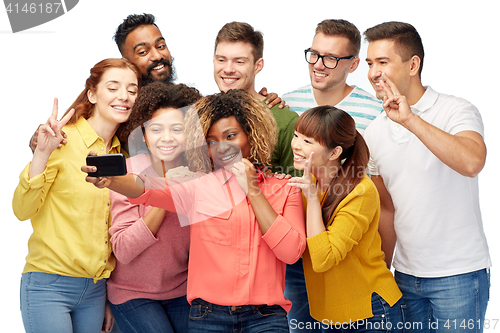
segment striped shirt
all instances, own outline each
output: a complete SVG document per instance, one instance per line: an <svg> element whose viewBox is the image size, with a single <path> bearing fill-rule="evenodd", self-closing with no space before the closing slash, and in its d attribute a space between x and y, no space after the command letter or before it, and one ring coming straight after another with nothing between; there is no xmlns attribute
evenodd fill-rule
<svg viewBox="0 0 500 333"><path fill-rule="evenodd" d="M344 98L336 107L345 111L353 117L355 121L357 130L363 135L366 128L378 115L384 111L381 102L372 95L359 87L354 86L354 88L349 95ZM318 106L314 98L313 90L311 85L308 85L285 94L281 97L289 106L290 110L297 112L299 115L309 109Z"/></svg>

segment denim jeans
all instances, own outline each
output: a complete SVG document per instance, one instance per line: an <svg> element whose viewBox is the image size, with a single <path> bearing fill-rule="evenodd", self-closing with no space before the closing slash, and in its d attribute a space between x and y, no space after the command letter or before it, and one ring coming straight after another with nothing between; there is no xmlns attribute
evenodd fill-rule
<svg viewBox="0 0 500 333"><path fill-rule="evenodd" d="M485 314L489 298L490 278L489 269L483 269L475 272L439 278L419 278L396 271L395 278L400 289L407 307L407 321L411 326L411 332L443 332L450 333L459 331L482 332L485 324Z"/></svg>
<svg viewBox="0 0 500 333"><path fill-rule="evenodd" d="M405 327L405 306L402 298L391 307L386 301L377 294L373 292L371 300L373 317L350 322L348 323L322 323L322 332L335 332L350 333L373 332L382 332L401 333L406 332Z"/></svg>
<svg viewBox="0 0 500 333"><path fill-rule="evenodd" d="M65 333L69 332L80 333L97 333L101 332L104 316L106 297L106 280L102 279L94 283L93 279L78 277L61 276L61 275L36 272L30 272L22 275L21 281L20 300L23 323L27 333Z"/></svg>
<svg viewBox="0 0 500 333"><path fill-rule="evenodd" d="M262 305L222 306L206 302L200 299L194 299L191 305L189 320L189 333L207 333L211 332L216 333L230 332L253 333L262 333L266 332L281 333L288 333L288 323L285 310L280 305Z"/></svg>
<svg viewBox="0 0 500 333"><path fill-rule="evenodd" d="M121 333L147 333L151 332L176 333L188 333L188 323L190 307L185 296L168 300L136 299L117 305L110 303L111 310L120 329Z"/></svg>
<svg viewBox="0 0 500 333"><path fill-rule="evenodd" d="M301 332L308 333L317 333L321 332L320 323L310 316L310 312L304 274L303 270L302 257L297 262L286 267L286 275L284 296L292 302L292 307L288 314L288 323L289 321L290 332L295 333Z"/></svg>

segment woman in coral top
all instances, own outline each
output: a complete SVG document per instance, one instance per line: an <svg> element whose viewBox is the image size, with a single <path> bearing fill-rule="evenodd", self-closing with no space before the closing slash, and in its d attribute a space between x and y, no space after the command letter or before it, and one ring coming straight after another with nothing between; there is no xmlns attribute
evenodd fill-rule
<svg viewBox="0 0 500 333"><path fill-rule="evenodd" d="M305 225L301 195L299 189L288 186L286 180L265 177L258 166L268 164L276 141L276 126L274 118L265 105L242 90L230 90L202 98L186 115L186 157L192 171L203 171L205 175L186 181L167 181L165 189L151 189L151 177L143 177L142 181L147 190L135 184L141 180L129 176L100 179L87 179L100 187L104 186L127 195L131 203L141 203L163 208L189 217L191 240L188 274L187 298L191 304L189 332L288 332L287 312L291 307L291 302L283 297L286 263L293 263L299 259L305 247Z"/></svg>
<svg viewBox="0 0 500 333"><path fill-rule="evenodd" d="M292 146L294 153L294 166L299 170L304 170L304 176L289 179L290 185L301 188L307 202L306 213L307 248L303 256L303 262L311 315L318 321L317 326L325 332L354 332L383 331L400 332L404 329L402 295L396 284L392 274L386 265L381 247L381 238L378 232L380 210L379 195L374 185L364 171L370 155L363 137L356 131L354 119L345 112L332 106L320 106L304 112L297 121Z"/></svg>

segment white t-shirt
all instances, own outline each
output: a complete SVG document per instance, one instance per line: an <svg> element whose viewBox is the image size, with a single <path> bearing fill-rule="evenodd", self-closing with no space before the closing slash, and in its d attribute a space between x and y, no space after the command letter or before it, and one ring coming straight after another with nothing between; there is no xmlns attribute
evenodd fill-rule
<svg viewBox="0 0 500 333"><path fill-rule="evenodd" d="M448 167L429 151L417 137L403 127L392 121L383 113L372 122L365 133L365 139L370 149L369 174L381 176L387 189L391 196L395 207L395 218L394 223L397 236L396 250L393 265L400 272L420 277L442 277L466 273L490 267L491 263L487 242L484 234L479 204L478 185L478 178L465 177ZM464 99L438 93L428 87L418 103L412 106L412 112L418 115L424 120L442 130L453 135L463 131L474 131L484 136L482 119L477 109Z"/></svg>

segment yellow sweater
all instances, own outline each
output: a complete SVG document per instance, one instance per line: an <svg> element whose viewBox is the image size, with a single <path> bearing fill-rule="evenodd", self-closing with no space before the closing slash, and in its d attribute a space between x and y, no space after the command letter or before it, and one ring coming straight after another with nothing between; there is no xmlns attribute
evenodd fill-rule
<svg viewBox="0 0 500 333"><path fill-rule="evenodd" d="M391 272L386 266L381 248L381 238L378 232L380 209L379 195L375 186L369 177L365 175L361 182L341 201L333 214L326 231L315 236L307 239L307 247L303 257L303 263L310 308L311 316L322 323L343 323L372 317L371 300L372 293L377 293L388 303L392 306L400 299L402 295ZM319 194L321 199L325 194Z"/></svg>

